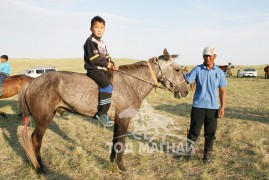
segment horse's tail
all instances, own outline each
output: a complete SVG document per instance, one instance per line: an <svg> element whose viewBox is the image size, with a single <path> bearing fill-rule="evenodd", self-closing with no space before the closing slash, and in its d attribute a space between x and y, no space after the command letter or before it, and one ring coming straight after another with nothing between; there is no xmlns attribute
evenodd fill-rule
<svg viewBox="0 0 269 180"><path fill-rule="evenodd" d="M22 134L23 146L29 159L32 163L35 169L38 169L40 167L35 154L33 146L32 141L28 133L28 129L29 117L25 117L24 130L23 128Z"/></svg>
<svg viewBox="0 0 269 180"><path fill-rule="evenodd" d="M29 159L32 163L35 168L37 169L40 167L36 157L35 154L33 147L32 141L28 133L28 127L30 112L28 108L27 104L25 100L25 94L26 90L29 85L29 83L26 83L21 89L19 93L19 102L20 108L22 115L23 119L25 120L24 124L24 128L22 132L22 137L24 148Z"/></svg>
<svg viewBox="0 0 269 180"><path fill-rule="evenodd" d="M23 119L30 116L30 112L26 103L25 98L25 94L26 90L29 85L29 83L26 83L20 90L18 94L19 100L19 105L22 116Z"/></svg>

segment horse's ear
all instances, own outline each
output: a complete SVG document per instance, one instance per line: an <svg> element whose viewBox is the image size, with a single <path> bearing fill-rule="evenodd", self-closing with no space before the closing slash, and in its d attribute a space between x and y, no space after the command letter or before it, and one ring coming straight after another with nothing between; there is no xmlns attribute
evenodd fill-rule
<svg viewBox="0 0 269 180"><path fill-rule="evenodd" d="M173 58L178 58L180 56L178 54L174 54L170 56Z"/></svg>
<svg viewBox="0 0 269 180"><path fill-rule="evenodd" d="M158 62L158 58L157 57L153 57L148 60L151 61L156 64L158 63L157 60Z"/></svg>
<svg viewBox="0 0 269 180"><path fill-rule="evenodd" d="M170 55L166 48L165 48L163 52L163 54L166 60L169 60L170 59Z"/></svg>

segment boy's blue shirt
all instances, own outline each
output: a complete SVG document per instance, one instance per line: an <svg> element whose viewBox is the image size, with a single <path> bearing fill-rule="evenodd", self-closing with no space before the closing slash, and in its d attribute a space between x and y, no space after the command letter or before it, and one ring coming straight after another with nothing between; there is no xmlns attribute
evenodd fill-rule
<svg viewBox="0 0 269 180"><path fill-rule="evenodd" d="M3 62L0 66L0 72L1 74L10 75L11 74L11 70L10 66L8 62Z"/></svg>
<svg viewBox="0 0 269 180"><path fill-rule="evenodd" d="M223 87L227 85L227 83L224 72L214 64L213 68L209 70L206 68L204 64L202 64L197 66L186 76L186 80L191 84L195 81L196 81L196 89L193 100L193 107L211 109L219 109L218 98L218 88Z"/></svg>

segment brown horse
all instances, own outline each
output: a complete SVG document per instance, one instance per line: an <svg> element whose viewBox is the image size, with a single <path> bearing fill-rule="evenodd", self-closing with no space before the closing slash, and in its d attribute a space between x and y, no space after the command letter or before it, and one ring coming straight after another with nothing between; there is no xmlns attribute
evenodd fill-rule
<svg viewBox="0 0 269 180"><path fill-rule="evenodd" d="M92 117L97 113L98 99L98 87L93 80L82 74L70 72L50 72L34 80L26 89L24 95L20 99L21 110L26 123L23 133L23 141L26 152L29 158L39 173L46 173L45 168L41 160L40 150L44 133L56 112L62 112L65 110L75 112L88 117ZM112 103L108 115L114 121L113 146L110 159L113 163L115 160L120 170L126 170L123 163L123 149L125 142L125 138L131 117L121 116L130 108L138 110L140 108L142 100L147 96L158 82L162 84L173 93L175 98L185 97L188 93L187 83L185 81L179 66L174 59L175 55L170 55L165 48L163 55L156 58L152 58L147 62L143 61L129 65L124 65L119 67L119 71L115 71L113 77L113 86ZM27 123L30 114L35 121L36 127L32 134L31 138L28 136ZM154 78L157 81L154 83Z"/></svg>
<svg viewBox="0 0 269 180"><path fill-rule="evenodd" d="M269 79L269 65L267 65L264 69L265 75L265 79Z"/></svg>
<svg viewBox="0 0 269 180"><path fill-rule="evenodd" d="M15 75L13 76L9 76L5 79L4 83L3 96L0 96L0 99L2 99L14 96L14 95L18 94L19 91L24 84L32 81L33 79L34 78L24 75ZM0 115L4 116L2 117L7 117L6 114L6 113L0 111Z"/></svg>
<svg viewBox="0 0 269 180"><path fill-rule="evenodd" d="M218 66L226 75L226 72L228 76L232 76L232 72L229 67L229 65L224 65L222 66ZM227 71L228 69L228 73Z"/></svg>

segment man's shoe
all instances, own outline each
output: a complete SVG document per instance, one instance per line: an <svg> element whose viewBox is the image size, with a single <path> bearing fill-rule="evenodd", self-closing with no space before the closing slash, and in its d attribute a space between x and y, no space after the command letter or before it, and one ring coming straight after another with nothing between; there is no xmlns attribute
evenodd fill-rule
<svg viewBox="0 0 269 180"><path fill-rule="evenodd" d="M97 114L95 115L96 119L97 119L105 126L109 127L113 126L113 123L112 122L106 114L99 115Z"/></svg>
<svg viewBox="0 0 269 180"><path fill-rule="evenodd" d="M212 158L211 152L208 152L204 153L203 161L204 163L208 163L211 162Z"/></svg>

